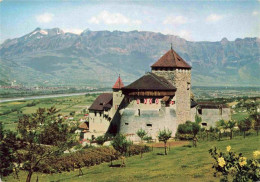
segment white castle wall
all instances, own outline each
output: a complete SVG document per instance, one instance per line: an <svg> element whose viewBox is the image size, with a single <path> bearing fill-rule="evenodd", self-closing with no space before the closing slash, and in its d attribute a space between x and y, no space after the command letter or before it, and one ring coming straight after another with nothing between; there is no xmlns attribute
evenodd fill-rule
<svg viewBox="0 0 260 182"><path fill-rule="evenodd" d="M139 141L140 139L136 134L137 131L141 128L145 130L148 134L149 137L150 135L153 139L157 139L158 134L159 130L168 129L172 131L172 136L174 137L177 130L177 123L176 118L175 105L170 105L170 107L161 107L160 101L159 104L137 104L136 101L132 101L125 109L121 109L120 112L121 117L119 131L120 133L125 134L133 141Z"/></svg>

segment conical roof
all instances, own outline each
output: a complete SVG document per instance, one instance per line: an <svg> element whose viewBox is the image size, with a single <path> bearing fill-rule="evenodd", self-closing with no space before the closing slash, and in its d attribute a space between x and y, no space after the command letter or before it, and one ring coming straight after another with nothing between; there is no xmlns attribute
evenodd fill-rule
<svg viewBox="0 0 260 182"><path fill-rule="evenodd" d="M160 59L151 66L153 68L159 67L162 68L182 68L191 69L191 66L186 62L171 48L167 53L163 55Z"/></svg>
<svg viewBox="0 0 260 182"><path fill-rule="evenodd" d="M120 88L124 87L124 85L120 77L120 75L112 88L115 89L122 89Z"/></svg>

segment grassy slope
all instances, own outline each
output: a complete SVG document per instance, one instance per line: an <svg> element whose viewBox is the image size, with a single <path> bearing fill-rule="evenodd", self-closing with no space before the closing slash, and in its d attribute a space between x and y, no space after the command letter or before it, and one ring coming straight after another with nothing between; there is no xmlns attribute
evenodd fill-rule
<svg viewBox="0 0 260 182"><path fill-rule="evenodd" d="M168 156L161 155L157 155L157 153L163 153L163 148L157 148L152 152L144 154L143 160L139 156L135 156L126 159L127 168L112 168L108 167L109 164L105 163L100 165L88 168L83 168L84 176L78 177L78 171L66 172L59 174L47 175L34 173L32 181L36 181L37 174L40 181L219 181L219 177L213 177L213 172L212 165L213 159L209 156L208 150L215 145L223 151L226 150L226 146L231 145L233 151L242 152L247 158L252 158L252 152L256 150L260 150L260 136L251 136L244 139L239 136L232 140L204 142L199 143L197 148L177 147L171 148ZM26 173L21 171L20 175L21 181L25 181ZM12 177L4 178L7 181L17 181ZM120 161L117 161L113 164L120 163Z"/></svg>

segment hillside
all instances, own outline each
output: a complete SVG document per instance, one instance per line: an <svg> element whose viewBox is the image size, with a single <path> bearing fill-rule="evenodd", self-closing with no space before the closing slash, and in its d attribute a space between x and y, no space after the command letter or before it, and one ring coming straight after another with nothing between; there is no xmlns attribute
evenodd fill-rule
<svg viewBox="0 0 260 182"><path fill-rule="evenodd" d="M78 35L70 33L64 33L60 28L48 29L44 30L39 28L19 38L9 39L0 45L0 85L8 84L12 80L28 85L86 85L102 87L107 86L111 86L115 81L119 73L125 83L130 83L146 72L150 70L149 66L153 63L170 48L170 43L173 43L173 48L193 67L192 72L192 85L203 86L207 85L212 86L230 85L235 86L260 86L259 74L260 66L260 38L253 38L237 39L234 41L229 41L225 38L218 42L192 42L173 35L164 35L160 33L137 31L126 32L116 31L95 31L85 30L82 34Z"/></svg>

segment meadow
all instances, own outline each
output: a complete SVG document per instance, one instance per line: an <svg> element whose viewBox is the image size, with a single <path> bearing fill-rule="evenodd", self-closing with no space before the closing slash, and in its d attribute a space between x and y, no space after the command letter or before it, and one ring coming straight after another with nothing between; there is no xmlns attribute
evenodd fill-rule
<svg viewBox="0 0 260 182"><path fill-rule="evenodd" d="M211 148L215 146L222 151L226 151L226 147L229 145L233 148L230 150L238 153L242 152L247 158L253 158L253 151L260 150L260 137L253 133L244 139L242 136L237 136L231 140L225 138L221 141L199 141L197 148L192 148L187 145L171 147L167 155L162 155L164 148L153 148L153 151L148 153L143 154L143 159L138 156L128 157L126 160L126 167L109 167L110 162L95 166L86 168L82 168L83 176L78 176L79 172L78 170L49 175L40 173L35 173L32 178L32 181L36 181L38 176L38 181L116 181L189 181L220 181L220 176L214 177L213 174L214 170L212 168L213 159L211 157L208 151ZM19 174L19 180L15 179L11 175L3 179L5 181L25 181L27 173L22 170ZM114 164L120 164L121 161L114 161Z"/></svg>
<svg viewBox="0 0 260 182"><path fill-rule="evenodd" d="M0 112L0 121L2 121L6 130L10 129L14 131L16 128L18 120L18 117L24 114L30 114L36 111L39 107L44 108L49 108L53 106L54 106L59 110L58 114L62 114L64 116L70 116L70 114L75 112L74 119L75 120L77 120L84 116L83 110L90 106L94 100L97 96L96 94L92 94L94 95L70 96L66 97L50 98L38 99L30 100L26 100L10 102L1 103Z"/></svg>

